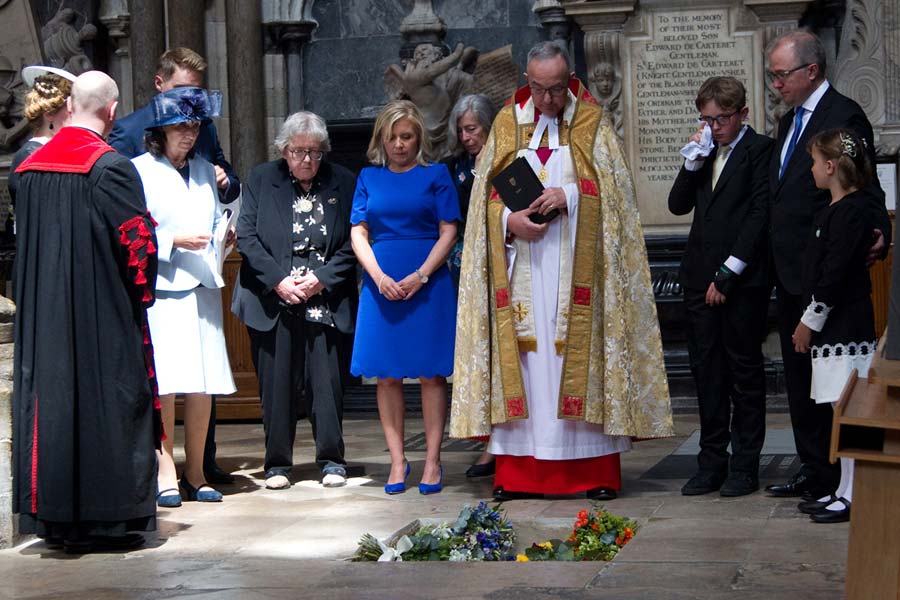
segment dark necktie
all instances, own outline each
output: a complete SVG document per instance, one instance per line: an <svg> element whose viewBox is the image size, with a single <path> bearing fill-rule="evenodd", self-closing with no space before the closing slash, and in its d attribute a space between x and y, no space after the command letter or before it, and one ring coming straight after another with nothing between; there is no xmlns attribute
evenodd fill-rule
<svg viewBox="0 0 900 600"><path fill-rule="evenodd" d="M802 131L803 125L802 119L805 112L805 110L802 106L795 109L796 111L794 121L794 130L789 143L779 174L779 179L782 178L787 165L796 146Z"/></svg>

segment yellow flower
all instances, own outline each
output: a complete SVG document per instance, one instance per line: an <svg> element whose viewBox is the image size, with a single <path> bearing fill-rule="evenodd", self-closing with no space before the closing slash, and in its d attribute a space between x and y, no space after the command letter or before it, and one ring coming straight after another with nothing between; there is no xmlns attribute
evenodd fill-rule
<svg viewBox="0 0 900 600"><path fill-rule="evenodd" d="M524 554L518 554L516 557L516 562L529 562L529 558Z"/></svg>
<svg viewBox="0 0 900 600"><path fill-rule="evenodd" d="M541 543L537 545L542 548L548 550L552 550L553 548L553 544L549 541L548 541Z"/></svg>

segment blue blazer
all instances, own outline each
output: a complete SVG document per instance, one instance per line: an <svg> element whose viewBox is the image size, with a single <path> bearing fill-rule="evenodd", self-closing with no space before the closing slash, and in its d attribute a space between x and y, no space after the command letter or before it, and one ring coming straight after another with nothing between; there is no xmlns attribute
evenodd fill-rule
<svg viewBox="0 0 900 600"><path fill-rule="evenodd" d="M147 105L122 118L116 120L114 127L107 140L110 145L121 154L130 159L145 153L144 139L146 128L154 120L151 106ZM225 157L220 144L215 125L212 121L202 123L194 148L195 154L222 168L228 176L229 184L225 191L219 190L219 197L223 203L230 203L240 195L240 182L232 167Z"/></svg>

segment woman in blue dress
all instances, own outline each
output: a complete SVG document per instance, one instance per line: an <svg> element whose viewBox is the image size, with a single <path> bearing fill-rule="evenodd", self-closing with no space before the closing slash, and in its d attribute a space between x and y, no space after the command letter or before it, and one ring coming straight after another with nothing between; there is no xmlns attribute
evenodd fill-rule
<svg viewBox="0 0 900 600"><path fill-rule="evenodd" d="M351 242L364 273L351 366L353 375L377 378L377 405L391 459L391 471L384 491L389 494L402 493L410 468L404 453L404 402L402 384L404 378L418 378L421 384L422 406L426 437L426 462L418 489L423 495L442 491L440 450L447 410L447 377L452 373L456 315L456 296L446 260L456 240L460 212L456 189L445 165L425 162L430 150L423 120L416 106L407 100L390 102L377 117L367 156L375 166L363 169L358 178L351 216Z"/></svg>

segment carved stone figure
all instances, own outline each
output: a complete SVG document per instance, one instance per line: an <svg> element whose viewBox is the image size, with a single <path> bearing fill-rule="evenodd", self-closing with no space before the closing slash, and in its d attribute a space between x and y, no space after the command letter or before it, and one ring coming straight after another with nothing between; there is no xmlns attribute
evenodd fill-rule
<svg viewBox="0 0 900 600"><path fill-rule="evenodd" d="M619 108L621 92L621 79L618 75L614 65L608 62L599 62L594 65L588 76L590 90L603 108L605 115L615 127L616 131L621 138L622 135L622 112Z"/></svg>
<svg viewBox="0 0 900 600"><path fill-rule="evenodd" d="M27 121L22 114L24 102L25 87L19 75L20 69L14 67L8 58L0 55L0 150L10 152L14 151L19 140L26 136L29 130Z"/></svg>
<svg viewBox="0 0 900 600"><path fill-rule="evenodd" d="M72 73L77 75L92 69L92 62L85 53L81 43L94 39L98 33L95 25L86 22L79 31L74 25L77 15L73 8L64 8L61 2L58 12L42 27L41 31L46 57L50 65L63 68Z"/></svg>
<svg viewBox="0 0 900 600"><path fill-rule="evenodd" d="M404 66L390 65L385 72L385 85L391 99L405 98L411 100L421 111L431 140L435 158L439 158L447 154L446 141L446 131L449 114L457 99L468 92L471 88L473 79L471 71L477 58L477 51L460 43L450 55L443 57L442 47L427 43L417 45L412 59L407 60Z"/></svg>

